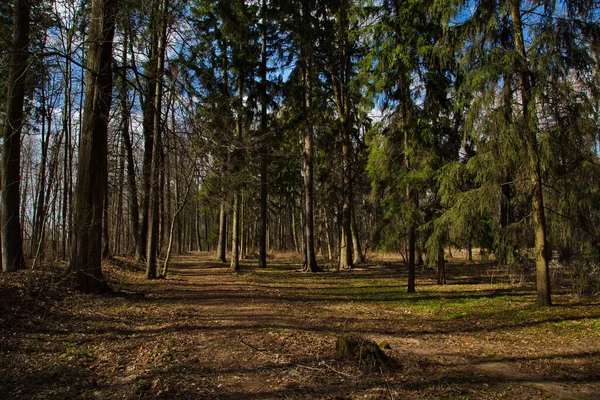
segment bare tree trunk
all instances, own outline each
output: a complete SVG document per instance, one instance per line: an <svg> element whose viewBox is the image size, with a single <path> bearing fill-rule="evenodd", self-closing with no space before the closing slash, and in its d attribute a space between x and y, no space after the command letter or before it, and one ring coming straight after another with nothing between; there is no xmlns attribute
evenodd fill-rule
<svg viewBox="0 0 600 400"><path fill-rule="evenodd" d="M227 221L226 204L226 200L222 199L221 201L219 219L219 233L217 251L217 257L218 261L222 262L226 262L226 253L227 227Z"/></svg>
<svg viewBox="0 0 600 400"><path fill-rule="evenodd" d="M201 229L201 221L199 207L200 206L196 205L195 218L195 234L197 251L202 251ZM208 241L207 244L208 246Z"/></svg>
<svg viewBox="0 0 600 400"><path fill-rule="evenodd" d="M240 245L241 223L240 219L241 207L241 198L240 194L241 190L239 182L234 182L234 194L232 216L232 240L231 263L230 265L232 270L239 271ZM241 160L241 149L235 148L232 154L232 162L234 174L239 171ZM239 107L242 107L244 89L243 82L243 77L241 72L239 72L238 81L238 97ZM240 145L242 141L243 129L243 123L242 114L240 111L237 120L237 138L239 143L236 146Z"/></svg>
<svg viewBox="0 0 600 400"><path fill-rule="evenodd" d="M117 254L121 254L121 241L124 229L124 217L125 217L123 200L125 180L125 156L122 142L119 147L118 181L116 203L116 214L114 217L116 218L114 231L114 246L113 251Z"/></svg>
<svg viewBox="0 0 600 400"><path fill-rule="evenodd" d="M109 202L109 192L107 187L105 190L104 204L103 211L103 230L102 234L103 246L101 258L104 260L110 258L110 249L109 226L109 208L108 204Z"/></svg>
<svg viewBox="0 0 600 400"><path fill-rule="evenodd" d="M172 251L173 243L174 232L176 220L187 203L188 198L192 183L192 178L187 184L187 185L185 194L181 204L179 205L172 218L169 231L168 244L165 258L161 274L161 278L166 278L168 273L168 267ZM177 180L176 182L176 190L178 189Z"/></svg>
<svg viewBox="0 0 600 400"><path fill-rule="evenodd" d="M162 98L162 72L164 68L164 62L166 43L166 16L168 5L168 0L162 0L159 10L157 10L158 18L160 22L159 28L160 32L158 36L158 56L156 60L156 71L154 105L153 139L151 177L149 215L148 219L149 223L146 247L146 279L157 279L157 259L158 247L160 239L159 235L160 209L160 184L162 160L162 126L161 122Z"/></svg>
<svg viewBox="0 0 600 400"><path fill-rule="evenodd" d="M108 286L103 279L101 267L102 218L107 178L107 135L112 93L112 42L115 28L116 0L93 0L91 10L90 37L87 64L87 85L84 108L83 123L80 142L77 181L75 196L74 231L69 268L75 276L75 287L84 292L100 292L108 290Z"/></svg>
<svg viewBox="0 0 600 400"><path fill-rule="evenodd" d="M351 221L352 240L353 246L354 259L356 262L365 263L364 255L363 255L361 247L355 215L355 211L353 206L352 210Z"/></svg>
<svg viewBox="0 0 600 400"><path fill-rule="evenodd" d="M154 152L155 130L155 114L160 111L155 109L156 101L156 90L158 77L157 62L159 50L159 43L158 6L154 4L151 19L150 52L148 66L145 72L146 77L146 86L145 97L141 98L143 119L144 150L143 167L143 186L142 217L140 229L140 243L137 256L138 260L144 261L147 256L148 249L147 248L149 231L150 227L151 203L153 179L152 170L154 163L153 156ZM155 4L159 0L153 0Z"/></svg>
<svg viewBox="0 0 600 400"><path fill-rule="evenodd" d="M293 244L295 252L299 252L299 247L297 233L296 228L296 224L295 215L296 213L294 209L296 207L292 206L292 216L291 214L292 220L292 234ZM295 205L295 200L293 204Z"/></svg>
<svg viewBox="0 0 600 400"><path fill-rule="evenodd" d="M313 155L314 151L312 117L311 119L312 105L312 61L311 56L312 50L309 45L305 45L301 50L302 73L303 77L304 103L304 146L303 161L304 183L304 205L305 241L306 249L305 258L307 271L314 272L320 271L316 261L315 253L314 232L314 194L313 171ZM309 11L305 9L303 11L303 17L307 19ZM305 42L310 43L310 39Z"/></svg>
<svg viewBox="0 0 600 400"><path fill-rule="evenodd" d="M444 249L443 245L439 245L438 249L437 260L437 284L445 285L446 283L445 265L444 254Z"/></svg>
<svg viewBox="0 0 600 400"><path fill-rule="evenodd" d="M324 208L323 210L324 219L325 227L325 234L327 243L328 258L329 262L333 262L333 253L331 243L331 235L328 222L326 210Z"/></svg>
<svg viewBox="0 0 600 400"><path fill-rule="evenodd" d="M266 13L266 0L262 0L261 9L262 18L261 51L261 63L260 67L261 81L261 133L260 188L260 221L259 244L259 268L266 268L267 264L267 254L266 239L268 219L268 186L267 188L268 180L267 174L268 170L267 139L268 135L267 116L267 105L268 101L267 94L267 50L266 46L267 36Z"/></svg>
<svg viewBox="0 0 600 400"><path fill-rule="evenodd" d="M415 284L415 257L416 239L415 224L413 220L414 217L409 217L408 238L408 258L407 262L408 270L408 278L407 293L413 293L416 291ZM407 201L413 208L413 212L416 212L417 207L416 204L416 195L408 183L406 190ZM408 136L408 129L405 133L405 150L408 155L410 143ZM407 171L411 171L411 165L409 156L405 154L405 163Z"/></svg>
<svg viewBox="0 0 600 400"><path fill-rule="evenodd" d="M342 43L341 65L332 78L333 88L335 93L339 124L342 137L342 185L343 199L341 225L340 249L339 269L351 269L354 265L352 246L351 220L352 216L352 147L350 139L350 130L352 129L351 118L349 84L351 69L351 58L349 48L349 42L347 29L349 23L347 14L348 2L343 0L340 6L339 16L340 34ZM331 70L336 70L334 65Z"/></svg>
<svg viewBox="0 0 600 400"><path fill-rule="evenodd" d="M41 135L41 157L38 175L38 180L33 222L33 228L30 254L34 254L34 264L36 259L42 255L43 249L42 243L44 240L44 226L46 219L47 200L46 193L47 178L48 150L52 129L52 118L47 109L45 91L42 84L42 100L43 105Z"/></svg>
<svg viewBox="0 0 600 400"><path fill-rule="evenodd" d="M237 271L239 270L239 250L240 228L240 220L239 216L240 212L240 202L239 195L236 191L234 194L233 204L232 219L232 239L231 258L231 262L230 266L232 270Z"/></svg>
<svg viewBox="0 0 600 400"><path fill-rule="evenodd" d="M6 111L4 125L4 134L2 164L1 222L2 266L4 272L10 272L25 268L25 260L23 254L20 215L20 177L21 147L21 131L23 123L23 110L25 94L26 71L27 71L30 24L30 0L16 0L14 6L13 35L12 52L9 56L9 69L7 85Z"/></svg>
<svg viewBox="0 0 600 400"><path fill-rule="evenodd" d="M130 135L130 103L129 105L125 68L121 75L121 83L119 88L122 123L121 130L123 142L126 151L127 167L127 183L129 194L129 198L131 226L135 242L135 249L136 259L140 260L145 256L144 245L145 238L142 234L140 226L140 221L135 166L132 143ZM126 64L127 56L127 47L128 35L125 35L123 53L123 63Z"/></svg>

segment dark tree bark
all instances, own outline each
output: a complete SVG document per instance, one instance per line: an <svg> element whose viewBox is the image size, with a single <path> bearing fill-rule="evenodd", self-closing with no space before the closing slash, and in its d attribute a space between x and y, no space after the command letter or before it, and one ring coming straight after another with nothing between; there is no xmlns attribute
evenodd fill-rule
<svg viewBox="0 0 600 400"><path fill-rule="evenodd" d="M159 225L160 221L160 187L162 158L162 126L161 122L162 96L163 85L162 84L162 72L164 68L164 61L166 45L166 14L168 6L168 0L162 0L158 10L160 24L159 25L160 32L157 38L158 42L158 56L156 60L156 72L154 92L153 135L153 139L150 190L149 194L148 227L146 249L146 279L157 279L157 256L160 237Z"/></svg>
<svg viewBox="0 0 600 400"><path fill-rule="evenodd" d="M131 226L135 242L135 247L136 259L141 259L143 254L145 237L142 236L140 225L140 221L135 166L132 143L130 135L130 106L128 96L126 76L126 70L122 69L121 80L119 87L120 104L122 121L121 131L123 143L126 152L127 170L127 183L129 194L131 221ZM128 55L127 49L128 39L128 35L125 35L123 49L123 62L125 65Z"/></svg>
<svg viewBox="0 0 600 400"><path fill-rule="evenodd" d="M108 189L105 189L104 199L103 216L102 240L103 244L101 259L105 260L110 258L110 246L109 223L109 193Z"/></svg>
<svg viewBox="0 0 600 400"><path fill-rule="evenodd" d="M262 0L262 26L261 63L260 67L261 83L261 125L260 172L260 221L259 244L259 268L266 268L267 264L267 257L266 238L268 219L268 186L267 188L268 179L267 175L268 169L268 158L266 141L268 133L267 118L267 59L266 42L267 38L266 11L266 0Z"/></svg>
<svg viewBox="0 0 600 400"><path fill-rule="evenodd" d="M445 263L444 256L444 248L441 244L438 248L437 261L437 284L445 285L446 283Z"/></svg>
<svg viewBox="0 0 600 400"><path fill-rule="evenodd" d="M241 225L241 186L239 182L234 182L233 208L232 211L232 238L231 257L230 268L234 271L239 271L240 267L239 261L241 251L240 247ZM232 164L234 175L235 177L241 166L242 160L241 149L237 148L232 151ZM238 77L238 103L240 108L242 107L244 90L242 71ZM243 130L243 126L244 122L242 116L242 112L239 112L237 119L237 138L240 144L242 142Z"/></svg>
<svg viewBox="0 0 600 400"><path fill-rule="evenodd" d="M75 279L75 287L84 292L102 292L108 290L108 286L103 279L101 266L102 222L104 200L107 183L107 134L112 94L112 51L115 26L116 0L93 0L91 8L91 19L87 65L87 84L83 115L83 124L79 149L79 158L76 189L75 193L74 230L69 268Z"/></svg>
<svg viewBox="0 0 600 400"><path fill-rule="evenodd" d="M25 260L23 255L21 226L20 221L20 172L21 150L21 133L23 122L23 109L25 93L25 86L28 57L27 52L29 44L30 20L30 0L16 0L14 4L13 36L12 51L9 57L9 70L7 88L6 111L4 125L4 136L2 162L2 176L1 213L2 267L4 272L10 272L25 268Z"/></svg>
<svg viewBox="0 0 600 400"><path fill-rule="evenodd" d="M34 210L32 239L31 244L31 253L34 258L34 265L38 258L41 257L44 249L43 243L44 239L44 228L46 217L46 194L47 178L48 150L52 128L52 117L46 104L47 100L44 85L42 85L41 94L42 109L41 146L41 156L38 176L37 191L35 203L36 205Z"/></svg>
<svg viewBox="0 0 600 400"><path fill-rule="evenodd" d="M145 72L145 96L140 100L142 104L144 145L143 169L142 176L143 181L142 186L143 191L140 232L140 245L137 254L138 260L144 261L147 254L147 244L150 222L149 218L150 214L153 160L154 144L154 133L155 113L157 112L155 108L156 96L157 75L158 39L158 31L157 16L158 12L154 9L150 23L150 40L151 42L148 66Z"/></svg>

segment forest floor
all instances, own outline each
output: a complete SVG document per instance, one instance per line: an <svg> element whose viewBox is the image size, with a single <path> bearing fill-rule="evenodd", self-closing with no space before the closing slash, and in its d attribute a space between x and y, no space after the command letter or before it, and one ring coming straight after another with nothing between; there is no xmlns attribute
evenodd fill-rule
<svg viewBox="0 0 600 400"><path fill-rule="evenodd" d="M490 264L453 261L448 267L449 285L436 285L433 270L418 270L417 294L406 294L406 269L381 259L349 272L301 273L297 261L282 254L270 259L270 268L257 270L255 260L245 260L241 274L230 273L227 265L213 262L213 254L199 253L175 258L168 280L144 281L141 265L121 261L105 265L105 273L115 292L99 296L66 292L56 272L28 271L0 276L0 399L146 399L157 398L198 399L597 399L600 394L600 297L579 298L566 292L555 293L553 308L537 308L530 277L519 283L498 283L502 274ZM386 341L392 349L385 349L388 360L381 368L366 370L356 362L336 356L336 339L347 332L378 342Z"/></svg>

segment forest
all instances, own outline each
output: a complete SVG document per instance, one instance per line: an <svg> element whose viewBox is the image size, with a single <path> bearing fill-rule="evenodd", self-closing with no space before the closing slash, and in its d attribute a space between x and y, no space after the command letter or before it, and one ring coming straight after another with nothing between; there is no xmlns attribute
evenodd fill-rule
<svg viewBox="0 0 600 400"><path fill-rule="evenodd" d="M0 321L0 397L9 398L554 398L593 398L600 386L600 46L600 0L13 0L0 3L0 129L2 133ZM204 350L193 357L192 341Z"/></svg>

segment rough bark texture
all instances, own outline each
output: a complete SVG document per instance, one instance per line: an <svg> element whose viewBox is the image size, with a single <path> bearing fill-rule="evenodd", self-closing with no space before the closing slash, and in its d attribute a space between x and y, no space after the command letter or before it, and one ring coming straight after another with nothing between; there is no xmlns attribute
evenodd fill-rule
<svg viewBox="0 0 600 400"><path fill-rule="evenodd" d="M21 150L21 131L23 123L23 109L25 93L25 84L28 58L27 51L29 43L30 19L30 0L16 0L14 6L13 40L12 51L9 57L9 72L7 86L7 92L2 161L2 176L1 213L2 267L4 272L10 272L25 268L25 261L23 256L20 217L20 172Z"/></svg>
<svg viewBox="0 0 600 400"><path fill-rule="evenodd" d="M109 288L103 279L101 267L102 221L105 190L107 186L107 131L112 95L112 42L115 26L116 0L94 0L92 4L87 67L87 85L83 115L83 124L79 149L79 160L75 195L74 230L69 267L75 278L75 287L84 292L104 292Z"/></svg>

